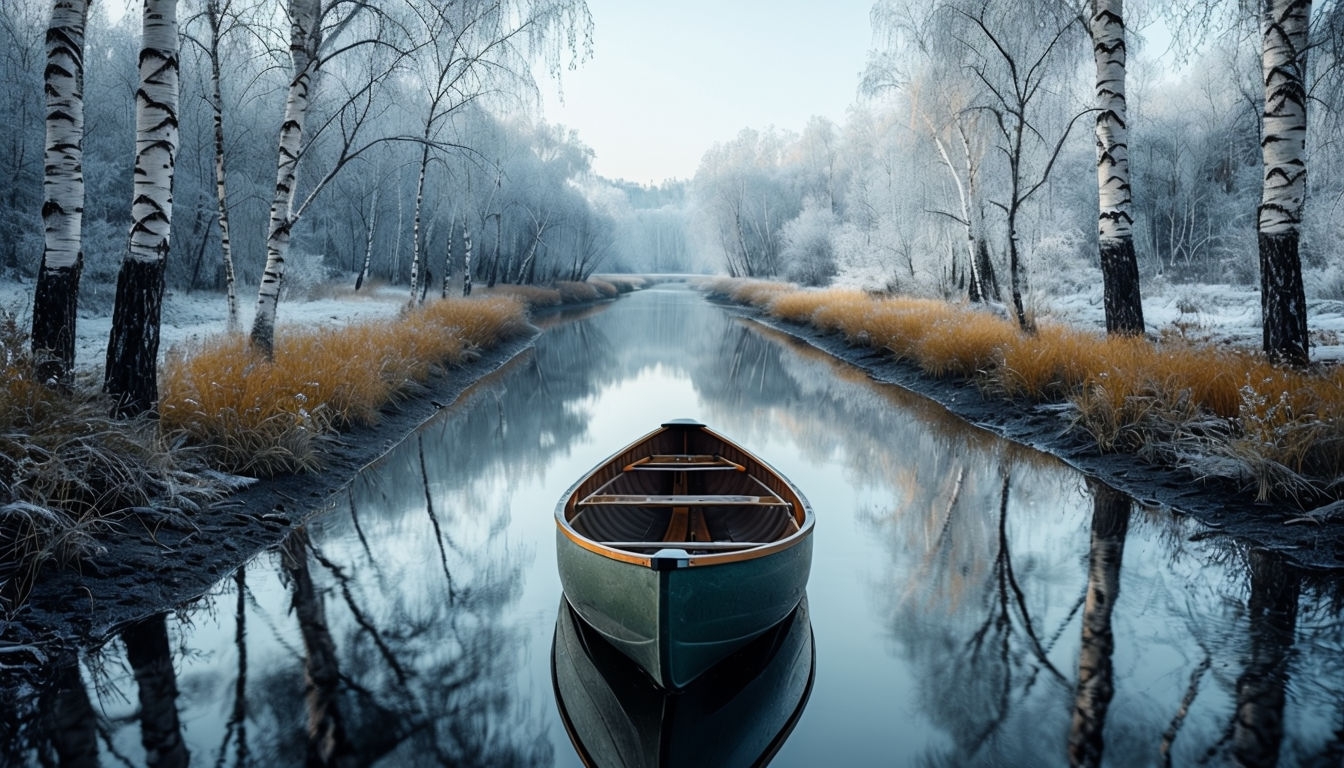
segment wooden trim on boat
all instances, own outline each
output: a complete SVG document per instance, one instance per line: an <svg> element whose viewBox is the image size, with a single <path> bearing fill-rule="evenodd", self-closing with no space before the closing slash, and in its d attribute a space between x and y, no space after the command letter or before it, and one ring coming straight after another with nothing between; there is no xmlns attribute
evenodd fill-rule
<svg viewBox="0 0 1344 768"><path fill-rule="evenodd" d="M798 491L772 467L719 434L700 424L672 423L646 434L597 466L571 488L556 515L557 525L567 538L585 550L618 561L652 567L653 557L621 548L687 549L689 566L706 566L755 559L793 547L812 532L813 519L810 507ZM623 506L672 508L673 515L662 541L606 541L590 539L573 528L584 507ZM704 517L714 506L789 508L791 532L775 542L713 542ZM686 494L684 474L721 469L745 472L765 495ZM673 494L624 494L604 493L616 479L631 470L678 471ZM690 452L692 433L701 432L717 444L714 453ZM683 430L679 436L661 434L676 429Z"/></svg>

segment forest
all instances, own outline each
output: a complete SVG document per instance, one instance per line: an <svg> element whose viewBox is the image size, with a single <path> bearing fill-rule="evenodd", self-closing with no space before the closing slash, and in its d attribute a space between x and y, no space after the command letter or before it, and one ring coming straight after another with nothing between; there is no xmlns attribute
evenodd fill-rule
<svg viewBox="0 0 1344 768"><path fill-rule="evenodd" d="M107 314L119 303L113 329L156 320L160 298L117 301L119 275L131 264L156 262L170 291L221 291L232 309L258 291L252 337L265 348L276 300L333 280L403 284L412 296L469 293L471 284L544 284L607 272L705 272L1003 304L1025 325L1059 297L1083 294L1104 305L1109 330L1142 332L1141 294L1182 283L1260 286L1268 352L1300 364L1323 338L1307 338L1305 301L1344 300L1336 209L1340 196L1337 50L1344 26L1333 2L1086 2L1062 0L1022 7L996 0L880 0L871 11L873 46L860 82L834 84L856 95L843 122L815 116L806 126L752 126L706 149L694 175L650 187L596 175L583 137L541 115L539 94L591 56L595 20L583 1L445 4L424 0L279 4L244 0L159 0L111 21L106 3L13 0L2 7L1 168L12 180L0 210L8 236L0 244L0 271L41 294L43 264L66 275L60 307L34 298L34 344L65 360L75 310ZM140 345L135 334L108 342L127 365ZM1263 240L1281 229L1292 234L1275 252ZM116 383L109 352L108 388L135 389Z"/></svg>

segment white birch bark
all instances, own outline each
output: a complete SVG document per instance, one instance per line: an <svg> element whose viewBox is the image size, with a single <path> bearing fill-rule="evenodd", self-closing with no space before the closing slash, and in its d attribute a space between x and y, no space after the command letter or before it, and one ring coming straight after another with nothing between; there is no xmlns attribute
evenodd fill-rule
<svg viewBox="0 0 1344 768"><path fill-rule="evenodd" d="M1094 130L1097 158L1099 259L1103 277L1103 289L1107 329L1109 333L1142 334L1144 328L1137 262L1133 245L1131 192L1127 144L1126 49L1123 0L1094 0L1090 24L1096 70L1096 105L1098 109Z"/></svg>
<svg viewBox="0 0 1344 768"><path fill-rule="evenodd" d="M1098 225L1100 239L1104 242L1117 242L1132 238L1132 224L1127 137L1127 115L1125 89L1126 69L1125 29L1123 19L1123 0L1095 0L1090 27L1092 36L1096 71L1096 105L1099 111L1096 119L1095 134L1098 157L1097 178L1100 201Z"/></svg>
<svg viewBox="0 0 1344 768"><path fill-rule="evenodd" d="M1263 349L1274 360L1297 365L1309 363L1307 319L1300 256L1300 231L1306 193L1305 141L1307 126L1307 99L1305 79L1311 0L1263 0L1261 23L1263 46L1262 69L1265 93L1262 127L1263 192L1258 212L1259 255L1260 259Z"/></svg>
<svg viewBox="0 0 1344 768"><path fill-rule="evenodd" d="M321 7L319 0L290 0L292 77L288 91L284 116L280 131L275 192L270 211L267 245L267 259L260 284L251 337L252 345L268 357L273 357L275 317L293 221L293 204L298 163L303 139L305 122L311 102L311 90L319 62L317 55L322 33L320 25Z"/></svg>
<svg viewBox="0 0 1344 768"><path fill-rule="evenodd" d="M232 333L239 331L239 322L235 271L232 257L227 198L225 148L223 121L223 104L221 84L220 51L222 14L224 10L218 0L207 0L207 16L211 34L209 50L212 88L211 102L214 127L216 192L221 243L221 255L225 278L227 306L227 329Z"/></svg>
<svg viewBox="0 0 1344 768"><path fill-rule="evenodd" d="M164 273L171 238L174 170L178 144L178 115L179 78L177 0L145 0L143 8L142 42L139 60L139 86L136 92L136 139L129 247L120 269L104 377L104 390L113 397L117 414L130 416L154 409L157 402L157 366Z"/></svg>
<svg viewBox="0 0 1344 768"><path fill-rule="evenodd" d="M425 184L429 159L429 146L428 142L429 128L426 126L425 141L422 145L413 215L412 259L410 271L410 288L408 304L412 305L417 302L417 297L421 295L419 289L421 278L421 227Z"/></svg>
<svg viewBox="0 0 1344 768"><path fill-rule="evenodd" d="M31 342L42 379L67 384L74 365L74 346L79 276L82 269L82 218L85 194L82 167L82 144L84 132L83 69L84 38L88 11L88 0L55 0L47 33L45 145L42 212L44 235L42 264L35 292Z"/></svg>
<svg viewBox="0 0 1344 768"><path fill-rule="evenodd" d="M175 0L145 0L143 38L139 66L141 86L137 92L137 130L129 259L148 263L165 261L169 248L171 228L173 174L178 143L177 103L179 90L178 63L178 32Z"/></svg>
<svg viewBox="0 0 1344 768"><path fill-rule="evenodd" d="M84 203L84 183L82 171L82 142L84 130L83 85L83 47L88 8L87 0L55 0L47 40L47 66L45 82L47 101L43 220L45 240L43 262L44 269L72 269L81 261L82 241L82 215Z"/></svg>
<svg viewBox="0 0 1344 768"><path fill-rule="evenodd" d="M463 296L470 296L472 291L472 243L470 231L464 217L463 223L464 261Z"/></svg>
<svg viewBox="0 0 1344 768"><path fill-rule="evenodd" d="M363 284L367 280L374 248L379 196L379 187L374 187L370 208L370 212L366 236L366 248L362 267L357 277L355 288L357 292Z"/></svg>
<svg viewBox="0 0 1344 768"><path fill-rule="evenodd" d="M1301 224L1306 188L1305 139L1307 126L1306 115L1305 73L1308 24L1311 4L1309 0L1264 0L1262 21L1263 49L1262 69L1265 88L1262 149L1264 181L1262 200L1258 213L1259 233L1274 235L1298 232Z"/></svg>
<svg viewBox="0 0 1344 768"><path fill-rule="evenodd" d="M452 274L453 232L453 227L455 215L449 219L449 224L447 230L447 242L443 267L443 274L440 298L447 298L450 287Z"/></svg>

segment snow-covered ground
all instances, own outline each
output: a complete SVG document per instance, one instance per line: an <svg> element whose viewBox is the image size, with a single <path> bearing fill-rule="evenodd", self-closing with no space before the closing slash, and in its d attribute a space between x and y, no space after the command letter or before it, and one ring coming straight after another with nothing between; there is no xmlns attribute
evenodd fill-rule
<svg viewBox="0 0 1344 768"><path fill-rule="evenodd" d="M407 289L378 285L353 292L351 280L339 287L333 286L319 299L296 298L282 299L277 309L277 325L320 326L341 325L354 321L395 315L407 302ZM207 291L188 292L169 290L165 292L161 322L161 355L178 345L187 344L224 332L228 323L225 294ZM101 376L111 326L112 290L108 288L107 295L81 301L76 328L76 368L83 374ZM25 326L30 322L34 286L32 282L20 283L0 280L0 309L14 311ZM255 292L239 291L240 325L244 331L250 329L255 309Z"/></svg>
<svg viewBox="0 0 1344 768"><path fill-rule="evenodd" d="M1181 284L1159 283L1144 286L1143 301L1145 322L1149 332L1172 337L1183 337L1195 341L1237 345L1259 350L1262 338L1259 291L1250 287L1221 284ZM1344 301L1308 299L1308 324L1312 347L1310 352L1312 361L1344 361ZM1104 328L1104 311L1100 287L1091 292L1067 296L1037 297L1038 314L1074 325Z"/></svg>
<svg viewBox="0 0 1344 768"><path fill-rule="evenodd" d="M1185 337L1198 341L1235 344L1258 350L1261 337L1258 291L1246 286L1203 284L1145 284L1144 303L1145 321L1150 332ZM406 288L381 285L354 292L346 281L330 287L321 299L289 298L281 301L278 311L279 325L339 325L358 320L395 315L406 304ZM223 294L205 291L190 293L170 290L165 294L161 333L161 351L225 331L227 306ZM112 297L109 289L107 295L81 303L77 328L76 365L83 373L101 373L109 334ZM1312 300L1308 302L1313 361L1344 361L1344 301ZM1068 296L1035 296L1030 299L1039 317L1092 328L1105 327L1100 286L1093 290ZM30 319L33 284L0 280L0 308L17 311L22 322ZM239 301L242 328L250 329L256 294L242 290Z"/></svg>

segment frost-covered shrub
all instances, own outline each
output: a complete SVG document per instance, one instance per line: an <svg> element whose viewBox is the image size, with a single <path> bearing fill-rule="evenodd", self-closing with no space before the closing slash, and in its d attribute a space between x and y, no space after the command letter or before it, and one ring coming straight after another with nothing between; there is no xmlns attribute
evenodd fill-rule
<svg viewBox="0 0 1344 768"><path fill-rule="evenodd" d="M305 297L329 278L324 256L291 248L285 260L285 271L282 286L282 300L291 297Z"/></svg>
<svg viewBox="0 0 1344 768"><path fill-rule="evenodd" d="M1027 261L1031 288L1037 293L1056 297L1100 292L1101 275L1091 241L1079 229L1069 229L1044 235L1032 245ZM1007 285L1007 275L1000 281Z"/></svg>
<svg viewBox="0 0 1344 768"><path fill-rule="evenodd" d="M1344 301L1344 264L1327 264L1321 268L1307 270L1304 275L1304 282L1307 295L1312 298Z"/></svg>
<svg viewBox="0 0 1344 768"><path fill-rule="evenodd" d="M807 286L819 286L827 284L837 273L834 245L832 241L832 233L837 220L829 207L822 205L809 197L799 215L785 224L781 233L783 245L780 255L784 275L788 280Z"/></svg>

